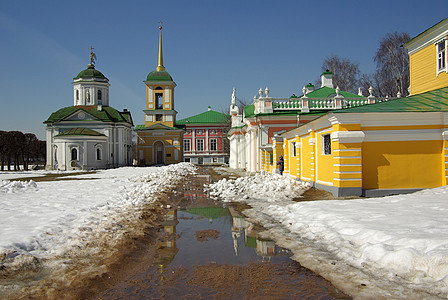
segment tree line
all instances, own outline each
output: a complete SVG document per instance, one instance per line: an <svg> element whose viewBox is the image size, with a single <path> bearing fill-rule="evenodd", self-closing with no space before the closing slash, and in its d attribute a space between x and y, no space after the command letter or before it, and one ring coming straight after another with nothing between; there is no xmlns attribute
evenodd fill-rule
<svg viewBox="0 0 448 300"><path fill-rule="evenodd" d="M368 95L368 91L369 87L373 87L375 96L383 97L388 96L395 97L399 91L402 97L408 96L409 78L409 57L407 51L402 45L411 39L409 33L403 33L395 32L393 33L388 33L380 40L378 48L373 59L376 65L376 70L371 74L361 74L358 63L353 62L348 58L343 58L337 55L332 55L324 59L322 66L322 71L329 70L333 72L333 83L335 87L339 86L340 90L356 93L358 92L358 88L361 87L365 96Z"/></svg>
<svg viewBox="0 0 448 300"><path fill-rule="evenodd" d="M36 164L42 161L45 165L46 157L46 141L41 141L32 133L23 133L19 131L0 131L0 149L1 171L5 171L5 164L10 172L12 165L15 171L20 170L20 165L22 165L24 170L28 170L30 164Z"/></svg>

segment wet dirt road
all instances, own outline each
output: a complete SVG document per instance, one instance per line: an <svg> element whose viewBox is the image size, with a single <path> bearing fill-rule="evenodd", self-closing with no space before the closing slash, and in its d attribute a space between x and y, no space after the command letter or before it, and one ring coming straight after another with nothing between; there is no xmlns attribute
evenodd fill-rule
<svg viewBox="0 0 448 300"><path fill-rule="evenodd" d="M184 181L174 193L170 194L164 209L164 215L156 243L148 242L147 248L143 243L139 243L138 251L134 251L122 264L102 278L98 278L94 293L84 294L87 298L104 299L167 299L190 298L247 299L251 298L286 299L350 299L321 277L302 267L296 262L289 259L290 253L287 249L280 248L272 241L259 238L258 233L262 229L247 221L241 212L242 206L228 205L212 200L204 191L203 185L221 177L211 168L199 168L198 174Z"/></svg>

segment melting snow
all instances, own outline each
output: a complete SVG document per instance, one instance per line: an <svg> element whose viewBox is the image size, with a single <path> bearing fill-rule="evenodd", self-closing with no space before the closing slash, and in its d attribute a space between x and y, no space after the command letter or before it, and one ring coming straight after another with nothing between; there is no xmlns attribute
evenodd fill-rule
<svg viewBox="0 0 448 300"><path fill-rule="evenodd" d="M327 200L303 202L296 202L289 200L304 192L306 186L288 178L277 175L252 176L233 180L224 180L208 186L211 195L221 198L225 201L243 201L254 207L246 212L251 218L260 222L268 229L267 234L275 235L278 243L295 251L295 258L307 267L317 271L355 296L412 297L439 296L448 297L448 186L425 190L412 194L386 197L349 200ZM422 293L417 296L411 290Z"/></svg>
<svg viewBox="0 0 448 300"><path fill-rule="evenodd" d="M154 201L151 197L153 194L167 189L188 174L194 172L194 165L187 163L182 163L163 167L136 168L130 167L98 171L94 174L73 175L74 179L91 178L93 180L70 180L42 182L1 180L0 189L0 257L6 267L19 269L42 259L47 259L82 248L90 242L101 237L107 237L111 239L119 239L123 231L120 220L132 218L138 218L139 209L145 204Z"/></svg>

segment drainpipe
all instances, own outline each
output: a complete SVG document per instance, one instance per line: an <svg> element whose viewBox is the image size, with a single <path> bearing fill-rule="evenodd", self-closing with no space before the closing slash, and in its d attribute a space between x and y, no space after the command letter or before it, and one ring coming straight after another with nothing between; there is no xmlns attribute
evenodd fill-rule
<svg viewBox="0 0 448 300"><path fill-rule="evenodd" d="M261 126L257 121L257 117L255 117L255 122L257 125L259 130L258 131L258 142L257 156L257 171L261 171L261 157L260 153L261 145L261 137L262 133L261 130Z"/></svg>

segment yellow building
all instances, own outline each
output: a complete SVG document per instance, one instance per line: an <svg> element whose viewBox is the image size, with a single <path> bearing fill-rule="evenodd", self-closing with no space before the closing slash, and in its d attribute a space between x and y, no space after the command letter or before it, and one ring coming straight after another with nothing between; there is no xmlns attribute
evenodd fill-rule
<svg viewBox="0 0 448 300"><path fill-rule="evenodd" d="M410 82L411 94L417 94L444 87L448 85L448 69L447 52L448 44L447 40L448 36L448 17L417 36L404 45L408 50L410 62Z"/></svg>
<svg viewBox="0 0 448 300"><path fill-rule="evenodd" d="M183 144L183 129L176 127L176 117L177 113L174 109L174 89L176 85L172 78L163 65L162 38L162 28L160 25L159 42L158 65L155 71L150 72L144 82L146 86L146 107L144 111L145 115L145 125L136 125L137 139L137 154L140 165L166 164L177 163L183 161L181 145Z"/></svg>
<svg viewBox="0 0 448 300"><path fill-rule="evenodd" d="M338 196L360 195L369 196L377 196L410 192L425 188L430 188L446 185L448 177L448 80L447 53L448 17L405 44L410 53L411 83L411 96L389 101L330 112L310 122L288 131L277 137L277 141L281 141L281 146L276 145L275 156L285 155L285 173L301 180L309 182L315 187L329 191Z"/></svg>

